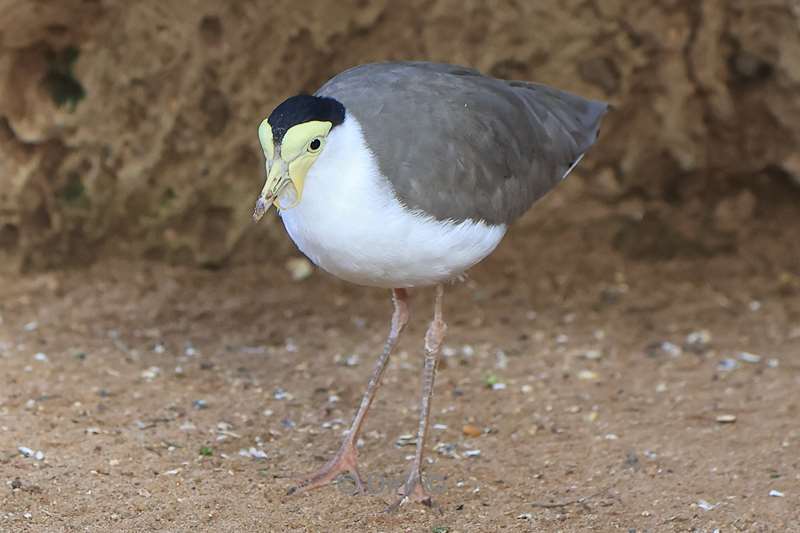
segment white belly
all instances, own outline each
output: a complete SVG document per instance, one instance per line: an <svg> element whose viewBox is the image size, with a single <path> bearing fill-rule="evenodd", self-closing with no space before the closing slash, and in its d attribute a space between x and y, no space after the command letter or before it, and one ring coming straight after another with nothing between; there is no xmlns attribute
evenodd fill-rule
<svg viewBox="0 0 800 533"><path fill-rule="evenodd" d="M459 275L491 253L503 237L507 228L469 220L461 222L438 221L428 215L407 211L395 197L388 182L379 172L376 162L365 146L360 128L353 118L349 117L331 132L325 149L309 171L300 203L296 207L281 211L282 220L290 236L302 252L317 265L337 277L357 284L389 288L399 288L428 285L449 280Z"/></svg>

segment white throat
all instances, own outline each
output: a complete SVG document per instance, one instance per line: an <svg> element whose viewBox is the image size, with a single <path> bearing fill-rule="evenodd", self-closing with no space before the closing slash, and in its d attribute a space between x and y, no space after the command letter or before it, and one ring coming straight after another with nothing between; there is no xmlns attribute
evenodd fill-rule
<svg viewBox="0 0 800 533"><path fill-rule="evenodd" d="M344 122L331 131L325 148L307 174L301 200L296 207L279 211L287 231L302 252L317 265L337 277L357 284L389 288L399 288L436 284L456 277L488 255L499 243L507 229L505 225L493 226L470 220L461 222L439 221L428 215L406 209L396 197L387 178L380 173L375 157L366 145L360 125L349 113Z"/></svg>

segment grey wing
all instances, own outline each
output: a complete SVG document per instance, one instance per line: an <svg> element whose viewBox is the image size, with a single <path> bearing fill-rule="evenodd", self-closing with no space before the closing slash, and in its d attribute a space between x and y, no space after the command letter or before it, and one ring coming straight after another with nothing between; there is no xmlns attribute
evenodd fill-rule
<svg viewBox="0 0 800 533"><path fill-rule="evenodd" d="M466 68L437 63L384 63L364 65L344 72L326 83L316 94L337 98L361 124L367 144L376 156L381 171L391 182L397 196L408 207L426 212L440 220L482 220L492 224L507 224L518 217L566 176L596 139L600 122L607 105L539 84L495 79Z"/></svg>

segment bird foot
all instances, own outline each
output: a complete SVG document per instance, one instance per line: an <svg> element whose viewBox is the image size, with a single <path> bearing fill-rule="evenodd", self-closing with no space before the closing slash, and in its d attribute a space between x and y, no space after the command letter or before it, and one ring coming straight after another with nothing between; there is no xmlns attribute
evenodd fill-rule
<svg viewBox="0 0 800 533"><path fill-rule="evenodd" d="M358 471L357 462L357 452L354 444L348 439L343 443L341 448L332 459L321 468L312 474L299 480L295 486L289 489L288 495L296 494L322 487L336 480L341 474L350 473L355 484L355 494L361 493L365 493L365 486Z"/></svg>
<svg viewBox="0 0 800 533"><path fill-rule="evenodd" d="M431 496L424 486L422 478L419 473L412 473L404 485L398 491L399 498L385 510L388 512L394 512L401 506L408 502L420 503L428 507L433 507L433 501Z"/></svg>

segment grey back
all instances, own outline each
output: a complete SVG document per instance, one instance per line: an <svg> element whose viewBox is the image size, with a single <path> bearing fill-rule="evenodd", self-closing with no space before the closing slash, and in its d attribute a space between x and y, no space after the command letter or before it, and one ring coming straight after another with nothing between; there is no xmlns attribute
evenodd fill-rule
<svg viewBox="0 0 800 533"><path fill-rule="evenodd" d="M600 121L608 105L535 83L501 80L482 75L478 71L453 65L419 62L363 64L339 74L318 90L317 95L332 97L340 101L362 126L367 144L376 156L381 171L390 181L399 200L409 208L421 210L440 220L482 220L491 224L508 224L520 216L535 202L560 182L597 138Z"/></svg>

